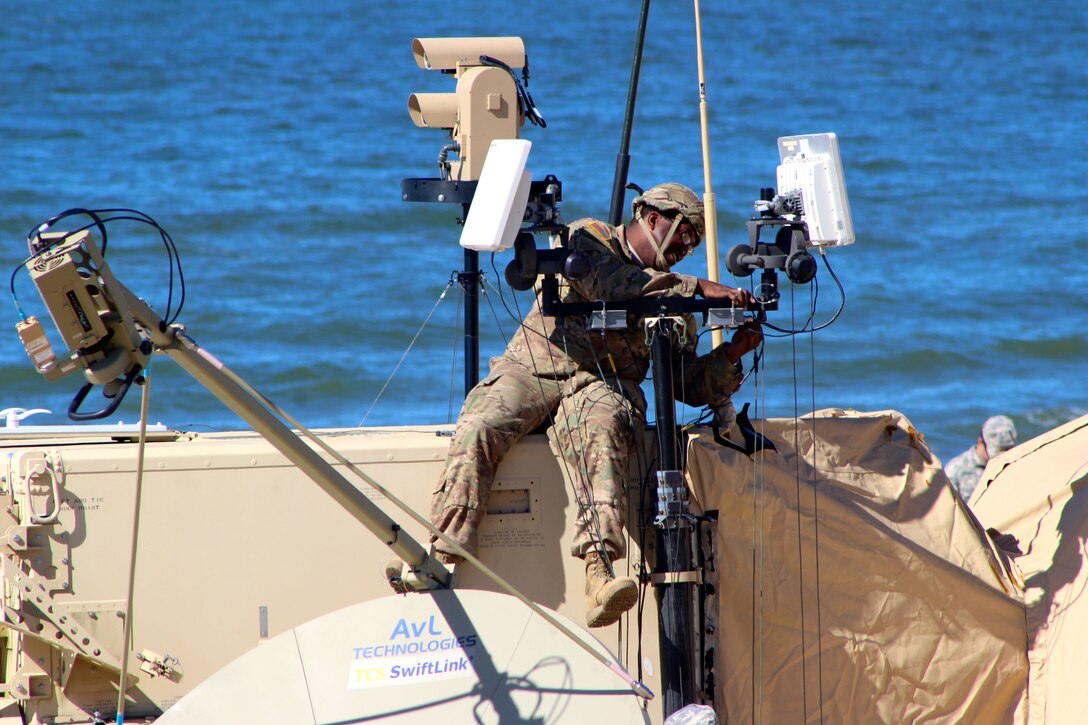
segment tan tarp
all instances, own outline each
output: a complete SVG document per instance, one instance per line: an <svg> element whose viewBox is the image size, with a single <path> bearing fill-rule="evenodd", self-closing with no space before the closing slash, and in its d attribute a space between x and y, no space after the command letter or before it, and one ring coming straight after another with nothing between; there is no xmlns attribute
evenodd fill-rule
<svg viewBox="0 0 1088 725"><path fill-rule="evenodd" d="M705 510L717 510L718 620L716 624L717 706L723 722L831 722L870 723L937 722L1007 723L1024 721L1027 671L1024 609L1019 591L987 537L953 491L938 461L902 414L819 411L813 417L756 422L779 451L752 458L716 443L709 432L696 433L689 446L688 470L694 495Z"/></svg>
<svg viewBox="0 0 1088 725"><path fill-rule="evenodd" d="M1082 417L991 459L970 503L983 525L1017 537L1023 555L1015 560L1024 578L1027 609L1028 653L1031 671L1029 683L1029 723L1076 723L1088 721L1088 687L1083 680L1088 672L1088 575L1086 543L1088 526L1088 416Z"/></svg>

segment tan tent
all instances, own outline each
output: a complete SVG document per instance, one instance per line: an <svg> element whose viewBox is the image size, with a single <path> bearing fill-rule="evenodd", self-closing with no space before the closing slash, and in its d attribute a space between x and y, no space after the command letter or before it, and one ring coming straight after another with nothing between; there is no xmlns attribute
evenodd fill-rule
<svg viewBox="0 0 1088 725"><path fill-rule="evenodd" d="M1088 670L1088 599L1084 596L1088 580L1086 540L1088 532L1088 415L1055 429L990 460L970 503L983 525L1016 537L1023 554L1015 560L1024 578L1027 613L1027 642L1030 667L1029 692L1029 723L1083 723L1088 717L1088 689L1082 682Z"/></svg>
<svg viewBox="0 0 1088 725"><path fill-rule="evenodd" d="M803 419L757 421L756 426L778 449L751 457L717 443L709 432L696 433L690 444L688 466L693 492L704 510L717 510L716 541L719 590L716 630L717 701L722 722L1024 722L1027 669L1023 601L1004 560L951 487L939 462L903 415L892 411L867 414L832 410Z"/></svg>

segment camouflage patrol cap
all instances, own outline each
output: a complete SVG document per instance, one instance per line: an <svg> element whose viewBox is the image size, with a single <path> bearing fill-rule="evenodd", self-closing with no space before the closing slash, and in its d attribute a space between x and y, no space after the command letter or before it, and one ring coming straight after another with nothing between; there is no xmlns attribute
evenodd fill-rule
<svg viewBox="0 0 1088 725"><path fill-rule="evenodd" d="M996 415L987 419L982 428L982 436L989 456L992 457L1003 451L1010 449L1016 445L1017 432L1013 421L1006 415Z"/></svg>
<svg viewBox="0 0 1088 725"><path fill-rule="evenodd" d="M662 212L678 212L690 222L695 229L700 241L705 235L705 223L704 206L700 198L690 188L678 183L670 182L655 186L647 190L634 199L632 203L632 213L637 216L640 208L645 205Z"/></svg>

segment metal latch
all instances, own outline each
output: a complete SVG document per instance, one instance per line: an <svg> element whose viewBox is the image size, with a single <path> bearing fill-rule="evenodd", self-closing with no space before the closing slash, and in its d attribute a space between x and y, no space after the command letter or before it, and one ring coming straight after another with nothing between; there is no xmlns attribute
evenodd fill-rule
<svg viewBox="0 0 1088 725"><path fill-rule="evenodd" d="M740 327L745 323L744 309L736 307L730 307L728 308L712 308L708 310L705 320L705 326L711 327L716 326L731 328Z"/></svg>
<svg viewBox="0 0 1088 725"><path fill-rule="evenodd" d="M612 310L606 309L600 310L593 310L590 315L590 321L589 328L595 330L604 330L627 329L627 311L619 309Z"/></svg>
<svg viewBox="0 0 1088 725"><path fill-rule="evenodd" d="M176 683L183 678L183 671L177 658L167 654L162 656L146 649L137 654L137 659L142 663L140 669L152 677L164 677Z"/></svg>

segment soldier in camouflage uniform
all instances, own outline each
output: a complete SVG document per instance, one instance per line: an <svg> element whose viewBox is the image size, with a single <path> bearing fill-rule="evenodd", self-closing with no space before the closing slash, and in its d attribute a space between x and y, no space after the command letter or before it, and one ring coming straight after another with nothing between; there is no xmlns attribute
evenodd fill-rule
<svg viewBox="0 0 1088 725"><path fill-rule="evenodd" d="M478 525L500 460L515 442L547 421L550 440L572 467L582 509L571 553L587 561L587 622L591 628L615 622L637 599L637 587L631 578L615 579L610 562L624 556L628 467L643 433L646 405L640 386L650 367L651 354L644 325L630 312L627 330L590 331L583 318L568 318L558 327L554 318L542 316L538 299L503 354L490 360L490 374L467 395L432 504L432 522L441 531L474 555L478 548ZM697 196L683 185L670 183L651 188L633 201L633 221L621 228L587 218L570 224L569 247L586 255L592 272L580 281L561 280L560 299L569 302L700 295L746 307L753 301L749 292L668 270L696 248L704 234L703 205ZM756 347L763 337L754 321L739 329L729 344L697 357L695 319L686 315L687 334L673 344L677 356L674 386L682 403L725 409L741 380L740 357ZM459 563L460 557L441 541L436 543L436 556L448 563Z"/></svg>
<svg viewBox="0 0 1088 725"><path fill-rule="evenodd" d="M945 466L945 472L965 502L971 497L980 480L988 460L999 453L1012 448L1016 443L1017 433L1014 422L1007 415L997 415L986 419L975 446L952 459Z"/></svg>

